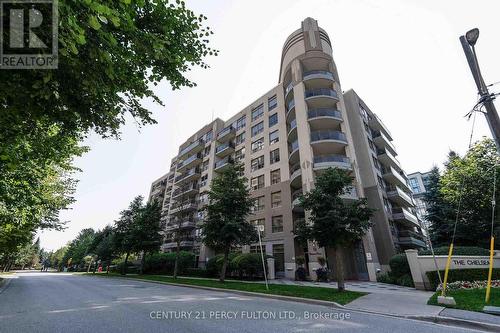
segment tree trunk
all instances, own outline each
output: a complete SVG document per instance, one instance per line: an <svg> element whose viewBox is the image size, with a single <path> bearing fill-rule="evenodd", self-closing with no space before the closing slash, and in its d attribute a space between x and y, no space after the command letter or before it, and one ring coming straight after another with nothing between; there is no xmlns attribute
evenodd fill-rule
<svg viewBox="0 0 500 333"><path fill-rule="evenodd" d="M176 250L176 254L174 266L173 278L176 279L177 279L178 271L178 264L180 252L180 242L178 242Z"/></svg>
<svg viewBox="0 0 500 333"><path fill-rule="evenodd" d="M338 291L344 291L345 289L344 275L343 268L343 250L341 246L340 245L336 247L335 259L336 261L336 275L338 287Z"/></svg>
<svg viewBox="0 0 500 333"><path fill-rule="evenodd" d="M226 248L224 252L223 263L220 274L219 280L220 282L224 282L227 268L228 264L229 248L230 247Z"/></svg>
<svg viewBox="0 0 500 333"><path fill-rule="evenodd" d="M141 260L140 271L140 275L144 274L145 260L147 254L148 253L144 252L142 254Z"/></svg>
<svg viewBox="0 0 500 333"><path fill-rule="evenodd" d="M121 275L126 275L127 269L127 265L129 256L129 252L127 252L126 255L124 262L124 264L122 270Z"/></svg>
<svg viewBox="0 0 500 333"><path fill-rule="evenodd" d="M106 274L109 274L109 270L111 262L110 258L107 262Z"/></svg>

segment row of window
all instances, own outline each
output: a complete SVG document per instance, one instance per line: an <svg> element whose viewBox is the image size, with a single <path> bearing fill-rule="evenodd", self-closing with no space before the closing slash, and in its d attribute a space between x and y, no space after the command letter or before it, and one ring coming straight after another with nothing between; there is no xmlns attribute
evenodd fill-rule
<svg viewBox="0 0 500 333"><path fill-rule="evenodd" d="M251 132L252 137L254 137L258 135L264 131L264 122L262 121L257 124L253 126L252 125ZM270 128L278 123L278 114L276 113L272 114L274 115L269 116L269 128Z"/></svg>
<svg viewBox="0 0 500 333"><path fill-rule="evenodd" d="M250 179L250 186L252 190L257 190L265 187L265 184L264 175L261 175ZM277 169L270 172L271 185L273 185L281 182L280 171L280 169Z"/></svg>
<svg viewBox="0 0 500 333"><path fill-rule="evenodd" d="M277 216L273 216L272 218L271 229L271 233L274 233L283 232L283 217L284 216L281 215ZM250 222L256 226L263 226L264 228L264 236L265 234L265 219L261 218L262 219L255 219Z"/></svg>
<svg viewBox="0 0 500 333"><path fill-rule="evenodd" d="M265 167L264 159L264 155L262 155L258 157L251 160L251 172L253 172L261 169ZM280 161L280 155L279 148L270 152L270 164L272 164L276 163Z"/></svg>
<svg viewBox="0 0 500 333"><path fill-rule="evenodd" d="M265 196L259 196L254 199L254 205L252 210L254 213L257 212L261 211L265 209ZM282 202L281 199L281 191L279 191L271 193L271 207L274 208L280 207Z"/></svg>

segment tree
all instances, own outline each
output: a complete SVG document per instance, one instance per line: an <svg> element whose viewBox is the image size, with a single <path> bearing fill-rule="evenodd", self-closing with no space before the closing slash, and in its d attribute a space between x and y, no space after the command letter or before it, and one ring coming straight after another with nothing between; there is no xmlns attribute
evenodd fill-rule
<svg viewBox="0 0 500 333"><path fill-rule="evenodd" d="M69 262L74 265L76 265L77 269L84 267L85 263L85 258L91 253L89 251L95 236L95 231L91 228L87 228L80 231L76 238L69 243L68 248L63 258L63 262L70 266Z"/></svg>
<svg viewBox="0 0 500 333"><path fill-rule="evenodd" d="M206 208L207 216L202 227L202 238L204 243L215 250L223 252L223 262L220 274L219 280L224 283L228 261L229 254L231 250L238 246L247 245L257 240L257 234L254 226L248 222L246 218L250 213L253 201L250 197L246 178L240 176L242 169L242 165L231 165L221 173L212 181L211 188L208 194L209 198L209 203Z"/></svg>
<svg viewBox="0 0 500 333"><path fill-rule="evenodd" d="M348 171L336 168L329 168L317 177L315 181L315 187L300 198L300 202L303 207L310 212L310 224L304 221L300 223L296 230L300 237L316 241L320 247L330 247L335 249L336 269L336 274L339 292L345 289L343 269L343 248L353 245L356 241L361 240L364 234L368 231L371 226L370 218L373 212L368 206L365 198L348 203L339 196L351 189L354 178L349 175Z"/></svg>
<svg viewBox="0 0 500 333"><path fill-rule="evenodd" d="M161 208L156 200L143 205L143 196L137 196L130 204L128 209L121 212L120 217L115 223L116 234L114 239L116 248L120 250L121 253L125 253L125 257L122 274L126 274L128 259L130 254L142 252L141 269L142 274L146 254L157 251L162 243L163 237L162 233L163 229L163 225L161 221Z"/></svg>
<svg viewBox="0 0 500 333"><path fill-rule="evenodd" d="M165 80L175 89L194 86L185 73L195 66L208 67L203 59L218 52L208 46L211 30L203 25L206 19L205 15L196 15L180 1L172 2L165 0L89 0L81 1L59 0L58 70L0 70L0 175L0 252L10 256L18 245L26 244L35 230L46 228L61 228L56 213L72 204L73 181L69 176L75 169L71 166L73 158L84 153L86 149L78 144L92 131L104 137L119 137L120 126L125 123L128 114L139 126L156 123L150 112L140 104L146 98L162 105L160 98L153 92L152 87Z"/></svg>
<svg viewBox="0 0 500 333"><path fill-rule="evenodd" d="M430 199L431 236L437 240L437 245L450 245L453 233L453 229L456 219L456 213L460 203L455 239L455 245L489 247L490 238L492 199L495 168L497 173L496 182L497 190L500 185L500 174L499 159L494 142L490 139L483 139L473 145L463 157L454 153L450 154L443 173L439 181L438 206ZM498 222L496 223L494 233L499 236ZM500 191L497 191L495 200L498 201ZM431 194L435 193L435 188ZM436 208L439 214L435 212Z"/></svg>
<svg viewBox="0 0 500 333"><path fill-rule="evenodd" d="M109 225L104 228L96 232L95 236L91 245L90 244L89 252L94 253L99 261L106 263L106 271L108 274L111 262L117 255L116 243L114 237L115 239L115 230Z"/></svg>

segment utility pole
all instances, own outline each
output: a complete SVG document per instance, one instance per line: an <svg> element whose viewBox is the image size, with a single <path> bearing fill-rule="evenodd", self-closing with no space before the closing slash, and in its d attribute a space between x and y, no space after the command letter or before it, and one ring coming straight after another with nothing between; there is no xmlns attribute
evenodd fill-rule
<svg viewBox="0 0 500 333"><path fill-rule="evenodd" d="M490 94L481 74L475 50L475 45L479 35L479 29L475 28L466 33L465 36L460 36L460 40L469 66L480 96L479 104L483 104L486 110L485 116L497 147L497 150L500 154L500 120L497 111L493 102L495 98L494 94Z"/></svg>

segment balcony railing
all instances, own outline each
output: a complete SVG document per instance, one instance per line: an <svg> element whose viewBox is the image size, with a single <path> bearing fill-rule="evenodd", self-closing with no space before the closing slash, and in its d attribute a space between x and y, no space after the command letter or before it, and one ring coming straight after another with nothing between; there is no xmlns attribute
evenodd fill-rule
<svg viewBox="0 0 500 333"><path fill-rule="evenodd" d="M298 140L297 140L293 142L289 145L289 149L290 155L297 149L299 148Z"/></svg>
<svg viewBox="0 0 500 333"><path fill-rule="evenodd" d="M295 118L294 120L292 120L288 128L288 132L290 133L291 131L297 127L297 122Z"/></svg>
<svg viewBox="0 0 500 333"><path fill-rule="evenodd" d="M178 189L173 192L172 197L177 197L181 195L191 191L198 190L199 187L198 184L191 184L191 185L183 187Z"/></svg>
<svg viewBox="0 0 500 333"><path fill-rule="evenodd" d="M186 154L193 149L198 146L203 145L204 145L204 141L200 139L194 142L193 142L189 145L183 149L179 152L179 156L182 156Z"/></svg>
<svg viewBox="0 0 500 333"><path fill-rule="evenodd" d="M316 108L308 111L308 119L312 119L316 118L325 117L333 118L342 119L342 114L339 110L332 108Z"/></svg>
<svg viewBox="0 0 500 333"><path fill-rule="evenodd" d="M235 128L232 126L228 126L220 131L217 135L217 139L220 139L229 134L235 133Z"/></svg>
<svg viewBox="0 0 500 333"><path fill-rule="evenodd" d="M217 147L216 150L216 154L217 154L229 148L233 148L235 147L234 143L230 142L228 142L223 144L222 144Z"/></svg>
<svg viewBox="0 0 500 333"><path fill-rule="evenodd" d="M336 98L338 98L337 92L335 90L326 88L321 88L317 89L313 89L307 90L305 92L305 96L306 100L308 98L320 96L326 96Z"/></svg>
<svg viewBox="0 0 500 333"><path fill-rule="evenodd" d="M295 102L293 98L292 100L290 100L287 106L287 113L291 111L293 107L294 108L295 106Z"/></svg>
<svg viewBox="0 0 500 333"><path fill-rule="evenodd" d="M180 181L190 177L194 175L198 175L200 174L200 170L197 168L193 168L191 169L190 169L186 172L176 177L175 180L176 183ZM174 192L175 194L175 191Z"/></svg>
<svg viewBox="0 0 500 333"><path fill-rule="evenodd" d="M228 164L234 163L233 159L229 156L228 156L223 159L215 163L215 169L218 169Z"/></svg>
<svg viewBox="0 0 500 333"><path fill-rule="evenodd" d="M289 92L293 90L293 81L292 83L291 81L285 89L285 97L287 96Z"/></svg>
<svg viewBox="0 0 500 333"><path fill-rule="evenodd" d="M345 135L343 132L332 130L318 130L320 131L315 131L311 133L311 142L321 141L326 140L332 140L341 141L347 144L347 140Z"/></svg>
<svg viewBox="0 0 500 333"><path fill-rule="evenodd" d="M312 70L314 71L309 71L304 73L303 76L303 80L306 80L316 78L323 78L331 80L335 80L334 79L333 73L329 72L330 71L318 70Z"/></svg>
<svg viewBox="0 0 500 333"><path fill-rule="evenodd" d="M186 165L187 165L196 160L201 158L201 154L195 154L184 160L179 162L177 166L177 169L179 169Z"/></svg>

